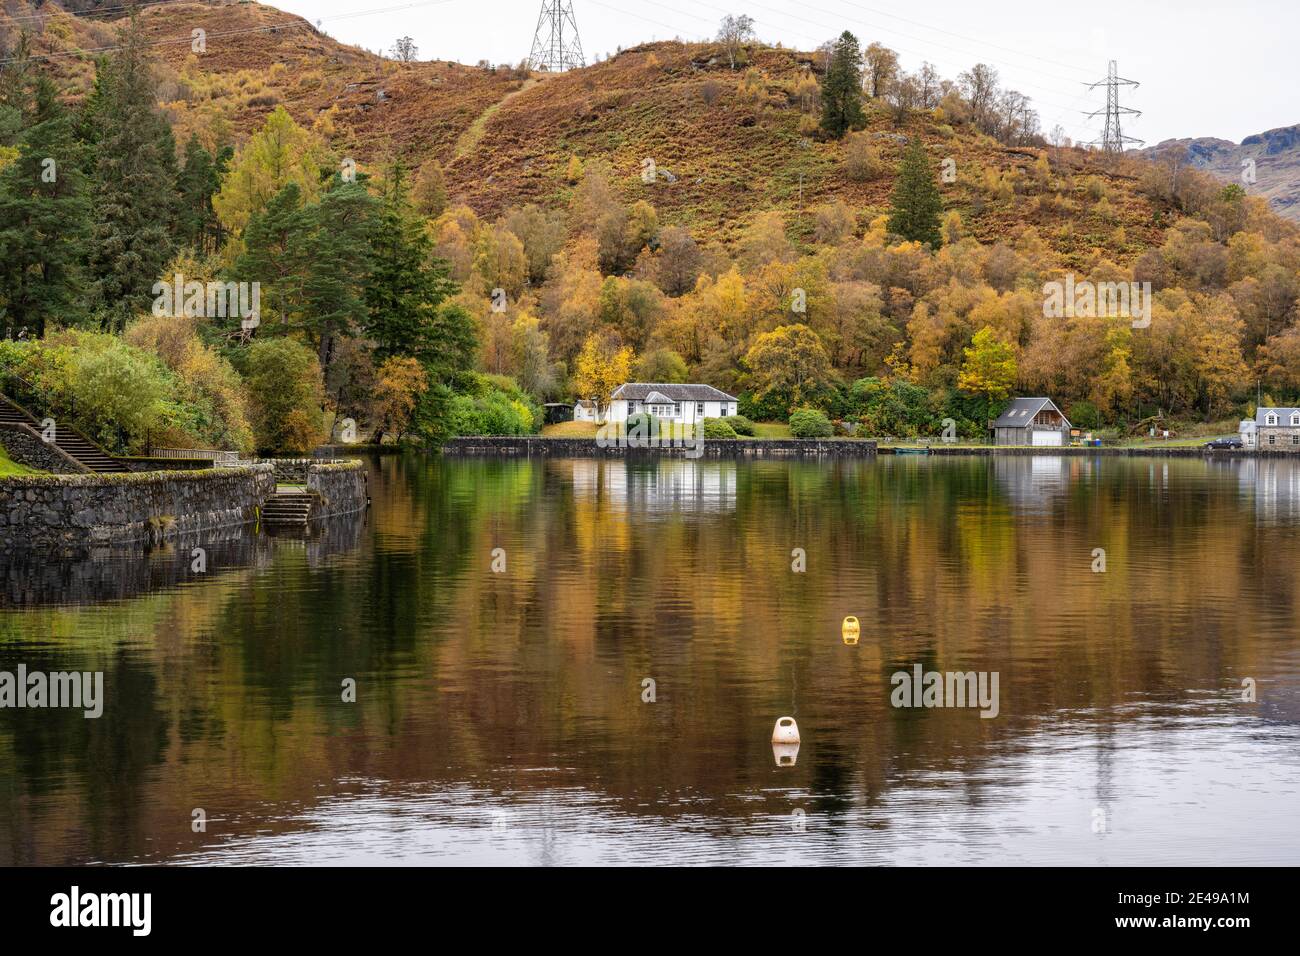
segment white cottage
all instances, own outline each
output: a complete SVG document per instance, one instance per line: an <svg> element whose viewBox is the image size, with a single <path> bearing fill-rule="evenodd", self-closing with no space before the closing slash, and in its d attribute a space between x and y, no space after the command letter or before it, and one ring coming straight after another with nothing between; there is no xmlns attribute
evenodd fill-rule
<svg viewBox="0 0 1300 956"><path fill-rule="evenodd" d="M694 424L705 418L719 418L737 415L737 398L709 385L696 384L642 383L625 383L612 393L607 421L625 422L629 416L644 412L662 420Z"/></svg>

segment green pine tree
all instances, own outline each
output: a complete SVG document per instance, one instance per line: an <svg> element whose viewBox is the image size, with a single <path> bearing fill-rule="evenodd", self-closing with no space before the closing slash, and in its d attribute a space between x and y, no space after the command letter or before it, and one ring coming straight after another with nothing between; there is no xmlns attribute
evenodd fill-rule
<svg viewBox="0 0 1300 956"><path fill-rule="evenodd" d="M173 253L172 232L177 210L175 145L170 127L155 105L155 83L146 58L142 33L135 19L125 32L123 47L99 62L96 88L88 104L92 140L97 160L93 175L92 206L93 214L88 265L93 284L94 306L105 329L120 329L131 315L150 306L153 286Z"/></svg>
<svg viewBox="0 0 1300 956"><path fill-rule="evenodd" d="M361 181L345 182L336 174L332 186L314 206L307 207L310 229L307 254L309 263L304 280L304 327L317 348L321 366L328 376L337 338L354 335L364 328L368 317L365 294L372 262L372 252L378 215L378 203Z"/></svg>
<svg viewBox="0 0 1300 956"><path fill-rule="evenodd" d="M39 77L27 86L27 115L11 104L3 104L7 115L19 114L26 127L17 143L19 155L0 175L0 302L4 321L11 335L25 328L30 336L43 337L47 320L55 316L63 324L72 324L84 311L79 265L84 256L89 223L86 180L81 170L82 150L74 135L72 118L60 103L54 85L48 78Z"/></svg>
<svg viewBox="0 0 1300 956"><path fill-rule="evenodd" d="M338 176L319 203L303 205L299 186L292 181L283 187L261 212L254 214L244 232L244 250L236 264L234 280L261 283L263 306L285 326L302 332L315 347L322 367L327 373L339 335L352 335L365 326L368 316L365 294L369 278L377 214L377 202L360 182L344 183Z"/></svg>
<svg viewBox="0 0 1300 956"><path fill-rule="evenodd" d="M311 224L302 202L301 191L296 183L290 182L273 197L262 210L251 218L243 234L243 250L235 265L233 280L259 283L261 288L261 305L267 319L274 319L284 326L299 326L304 306L304 276L308 266Z"/></svg>
<svg viewBox="0 0 1300 956"><path fill-rule="evenodd" d="M932 249L940 246L942 241L941 230L942 200L936 181L935 173L924 147L918 138L913 138L901 161L892 197L892 211L888 226L890 232L909 240L929 244Z"/></svg>
<svg viewBox="0 0 1300 956"><path fill-rule="evenodd" d="M177 242L205 254L215 252L219 246L223 231L212 206L212 197L220 189L221 181L233 153L229 146L221 148L215 157L201 145L196 134L192 134L185 148L185 160L178 179L179 203L176 234Z"/></svg>
<svg viewBox="0 0 1300 956"><path fill-rule="evenodd" d="M823 113L821 123L823 130L834 138L842 138L849 130L861 127L866 123L861 101L860 48L857 38L848 31L844 31L835 43L828 68L822 83Z"/></svg>
<svg viewBox="0 0 1300 956"><path fill-rule="evenodd" d="M376 357L381 361L396 354L424 359L441 348L437 333L437 311L445 300L456 293L458 287L448 276L445 264L433 258L430 239L411 204L404 168L397 164L390 172L385 188L379 225L372 250L372 266L365 294L368 310L367 333L376 343Z"/></svg>

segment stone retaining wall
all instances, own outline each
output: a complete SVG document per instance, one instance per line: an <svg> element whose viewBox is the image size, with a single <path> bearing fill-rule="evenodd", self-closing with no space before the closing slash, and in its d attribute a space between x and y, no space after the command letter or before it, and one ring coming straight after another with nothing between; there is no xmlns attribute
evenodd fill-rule
<svg viewBox="0 0 1300 956"><path fill-rule="evenodd" d="M463 456L516 456L589 457L656 456L686 457L689 451L692 457L727 458L870 457L876 453L876 442L863 440L799 439L704 439L702 455L696 456L693 448L672 447L664 448L630 448L610 443L604 447L598 445L596 439L548 438L537 436L486 436L453 438L442 444L444 454Z"/></svg>
<svg viewBox="0 0 1300 956"><path fill-rule="evenodd" d="M163 540L180 534L240 524L254 520L264 500L275 491L275 477L269 464L246 467L170 473L50 475L19 477L0 480L0 550L35 549L74 550L93 545Z"/></svg>
<svg viewBox="0 0 1300 956"><path fill-rule="evenodd" d="M1216 459L1270 457L1300 457L1297 452L1259 450L1207 449L1198 446L1190 447L1185 446L1167 447L1152 446L1130 447L1084 447L978 446L950 446L934 445L929 448L932 455L967 456L1010 456L1091 457L1100 456L1123 457L1159 457L1210 458ZM894 448L881 449L881 454L893 454Z"/></svg>
<svg viewBox="0 0 1300 956"><path fill-rule="evenodd" d="M86 474L89 470L55 445L44 441L30 425L15 422L11 423L0 423L0 443L12 461L37 470L57 474Z"/></svg>
<svg viewBox="0 0 1300 956"><path fill-rule="evenodd" d="M358 512L368 505L367 473L361 460L334 461L307 465L306 482L308 491L317 495L317 500L312 512L312 518Z"/></svg>

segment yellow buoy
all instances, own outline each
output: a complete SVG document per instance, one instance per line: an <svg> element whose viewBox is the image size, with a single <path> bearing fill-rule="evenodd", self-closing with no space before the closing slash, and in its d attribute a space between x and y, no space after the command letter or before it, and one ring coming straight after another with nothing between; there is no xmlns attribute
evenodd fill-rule
<svg viewBox="0 0 1300 956"><path fill-rule="evenodd" d="M842 636L844 644L849 645L855 645L859 642L860 628L858 619L854 616L845 616L842 625Z"/></svg>

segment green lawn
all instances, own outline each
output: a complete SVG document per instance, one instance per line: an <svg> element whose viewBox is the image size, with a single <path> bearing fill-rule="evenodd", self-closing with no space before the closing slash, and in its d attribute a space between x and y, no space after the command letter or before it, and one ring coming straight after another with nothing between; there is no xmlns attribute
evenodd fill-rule
<svg viewBox="0 0 1300 956"><path fill-rule="evenodd" d="M567 421L544 426L541 432L542 437L563 438L595 438L598 428L597 423L584 421Z"/></svg>
<svg viewBox="0 0 1300 956"><path fill-rule="evenodd" d="M41 472L35 470L14 462L9 458L4 449L0 446L0 477L13 477L40 474Z"/></svg>
<svg viewBox="0 0 1300 956"><path fill-rule="evenodd" d="M780 422L754 422L755 438L770 439L788 439L792 437L788 424Z"/></svg>

